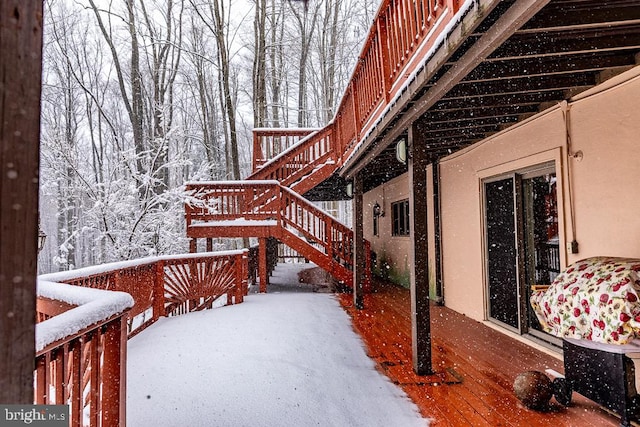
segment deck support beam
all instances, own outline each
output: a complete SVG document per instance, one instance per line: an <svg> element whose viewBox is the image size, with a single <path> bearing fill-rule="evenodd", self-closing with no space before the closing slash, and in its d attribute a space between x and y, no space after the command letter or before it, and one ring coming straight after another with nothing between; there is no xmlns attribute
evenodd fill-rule
<svg viewBox="0 0 640 427"><path fill-rule="evenodd" d="M435 270L435 302L439 305L444 305L444 300L442 274L442 257L441 222L440 187L440 175L439 171L440 165L439 161L432 164L433 201L434 231L434 236L435 250L434 254Z"/></svg>
<svg viewBox="0 0 640 427"><path fill-rule="evenodd" d="M39 0L3 0L0 4L0 88L0 171L1 175L0 198L0 329L0 402L4 404L32 404L34 397L35 333L38 214L38 188L40 113L43 2Z"/></svg>
<svg viewBox="0 0 640 427"><path fill-rule="evenodd" d="M432 373L430 310L429 284L428 247L427 184L428 149L421 139L423 135L418 124L414 123L409 129L408 136L409 157L408 161L410 198L410 234L412 241L410 257L411 265L410 272L412 343L413 370L419 375L428 375Z"/></svg>
<svg viewBox="0 0 640 427"><path fill-rule="evenodd" d="M268 267L268 238L261 237L257 240L259 241L258 256L258 271L260 284L259 285L259 289L260 293L265 293L267 292L269 276Z"/></svg>
<svg viewBox="0 0 640 427"><path fill-rule="evenodd" d="M364 240L363 211L363 197L364 181L362 173L358 173L354 178L353 189L354 198L353 203L353 223L354 237L353 241L355 258L354 263L354 275L353 286L354 306L358 309L364 309L364 291L366 280L366 258Z"/></svg>

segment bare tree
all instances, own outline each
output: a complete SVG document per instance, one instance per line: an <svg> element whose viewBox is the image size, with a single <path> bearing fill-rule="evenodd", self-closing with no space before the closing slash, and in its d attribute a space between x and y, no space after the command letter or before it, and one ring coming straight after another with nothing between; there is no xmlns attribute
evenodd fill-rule
<svg viewBox="0 0 640 427"><path fill-rule="evenodd" d="M321 31L318 50L321 81L321 105L324 122L328 122L333 118L336 101L336 58L338 42L340 9L343 4L343 0L336 0L331 2L325 2L325 7L321 27Z"/></svg>
<svg viewBox="0 0 640 427"><path fill-rule="evenodd" d="M316 24L321 6L321 2L315 2L310 12L305 3L304 11L300 11L298 7L289 1L294 16L298 25L299 35L298 89L298 113L297 126L303 127L308 125L308 105L307 96L308 92L307 83L307 69L308 61L310 56L311 42L316 28Z"/></svg>
<svg viewBox="0 0 640 427"><path fill-rule="evenodd" d="M219 85L221 109L226 125L224 129L227 143L228 153L227 159L230 173L232 179L241 179L238 151L238 143L236 115L230 63L229 22L229 11L225 11L225 2L221 0L210 0L206 6L195 4L193 0L189 0L195 11L214 36L217 49L217 64L219 75Z"/></svg>
<svg viewBox="0 0 640 427"><path fill-rule="evenodd" d="M189 38L188 55L192 68L189 73L185 75L185 79L189 84L198 102L194 112L198 114L200 140L206 156L207 162L208 177L214 179L222 179L226 173L226 168L221 169L219 159L226 157L224 147L220 147L220 131L218 122L219 110L216 94L218 93L214 86L215 77L211 70L213 63L207 54L207 42L203 28L195 24L195 20L192 16L192 24Z"/></svg>
<svg viewBox="0 0 640 427"><path fill-rule="evenodd" d="M267 112L266 85L266 17L267 11L266 4L266 0L255 0L254 25L254 48L253 71L253 101L254 123L255 128L264 126Z"/></svg>
<svg viewBox="0 0 640 427"><path fill-rule="evenodd" d="M174 84L178 71L181 57L182 33L182 17L184 9L184 0L176 1L177 16L174 17L174 0L167 0L162 15L164 19L163 25L157 25L150 16L144 2L139 2L150 42L145 51L152 84L151 108L152 114L151 147L152 159L149 168L154 178L154 194L162 194L169 186L169 171L165 166L168 162L168 153L167 134L171 127L173 119L173 108Z"/></svg>

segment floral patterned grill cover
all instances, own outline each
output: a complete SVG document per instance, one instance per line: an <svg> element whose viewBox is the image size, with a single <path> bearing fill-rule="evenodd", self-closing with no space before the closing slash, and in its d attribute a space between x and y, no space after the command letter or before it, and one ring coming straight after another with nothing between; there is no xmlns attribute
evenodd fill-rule
<svg viewBox="0 0 640 427"><path fill-rule="evenodd" d="M580 339L609 344L627 344L636 337L640 337L640 259L596 257L586 259L575 263L560 274L547 289L534 292L531 297L531 302L537 317L545 331L558 337Z"/></svg>

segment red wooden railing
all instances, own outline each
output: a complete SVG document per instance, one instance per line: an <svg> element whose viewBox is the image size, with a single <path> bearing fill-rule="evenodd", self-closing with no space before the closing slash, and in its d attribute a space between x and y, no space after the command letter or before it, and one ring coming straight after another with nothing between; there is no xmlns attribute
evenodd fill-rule
<svg viewBox="0 0 640 427"><path fill-rule="evenodd" d="M330 176L337 168L337 152L334 142L333 126L328 126L321 130L311 132L295 144L268 161L250 175L246 180L275 180L288 187L294 188L298 193L303 194ZM275 138L274 134L278 132L281 138L291 141L302 131L287 129L276 130L254 129L254 145L267 145ZM254 164L256 159L254 150Z"/></svg>
<svg viewBox="0 0 640 427"><path fill-rule="evenodd" d="M374 125L394 99L437 41L440 34L459 11L463 0L383 0L376 15L350 80L346 88L333 120L319 132L308 136L307 144L313 144L315 140L331 135L331 150L335 151L336 167L343 163L355 149L357 143ZM298 130L284 129L256 129L254 133L254 171L265 164L267 147L275 146L268 141L292 141L294 136L303 136ZM284 159L279 166L271 165L272 169L279 169L280 175L260 175L259 179L276 179L289 186L282 177L288 172Z"/></svg>
<svg viewBox="0 0 640 427"><path fill-rule="evenodd" d="M121 292L110 292L93 289L83 289L64 284L39 281L37 307L36 352L34 379L34 403L39 404L68 404L70 408L69 426L119 426L125 423L125 404L127 317L133 301L129 295Z"/></svg>
<svg viewBox="0 0 640 427"><path fill-rule="evenodd" d="M440 34L460 9L461 0L383 0L366 39L357 64L343 96L334 120L337 126L345 130L336 145L342 147L341 156L342 160L350 155L356 142L371 128L400 91L432 47ZM350 123L339 123L347 119Z"/></svg>
<svg viewBox="0 0 640 427"><path fill-rule="evenodd" d="M229 181L227 182L202 182L186 184L186 191L189 195L185 204L186 224L189 228L195 220L200 222L234 220L241 218L248 220L262 220L278 215L278 206L272 202L277 201L278 194L272 191L274 187L278 185L278 181Z"/></svg>
<svg viewBox="0 0 640 427"><path fill-rule="evenodd" d="M333 274L339 280L351 287L353 282L353 231L348 227L295 192L274 181L263 181L256 183L252 181L192 183L187 184L187 190L190 194L189 201L185 206L187 227L230 227L229 220L242 220L263 221L266 226L273 227L272 235L279 239ZM369 250L365 261L370 264ZM246 224L240 221L239 225Z"/></svg>
<svg viewBox="0 0 640 427"><path fill-rule="evenodd" d="M313 128L288 128L284 129L272 128L253 128L253 172L255 172L265 164L297 144L301 140L320 129Z"/></svg>
<svg viewBox="0 0 640 427"><path fill-rule="evenodd" d="M126 341L162 317L211 308L215 300L226 294L228 304L241 302L247 290L248 268L248 250L229 252L172 256L104 265L97 271L93 268L40 276L36 336L35 404L70 404L70 426L126 426ZM50 283L45 281L55 281L63 283Z"/></svg>

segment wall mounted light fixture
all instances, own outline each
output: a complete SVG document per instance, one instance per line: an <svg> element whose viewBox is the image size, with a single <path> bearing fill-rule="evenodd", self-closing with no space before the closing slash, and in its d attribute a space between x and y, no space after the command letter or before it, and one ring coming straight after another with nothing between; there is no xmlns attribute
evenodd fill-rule
<svg viewBox="0 0 640 427"><path fill-rule="evenodd" d="M407 142L406 138L402 138L396 142L396 158L400 163L405 164L406 164L408 157L408 149Z"/></svg>
<svg viewBox="0 0 640 427"><path fill-rule="evenodd" d="M384 217L385 214L378 202L376 201L373 207L373 213L374 217Z"/></svg>

